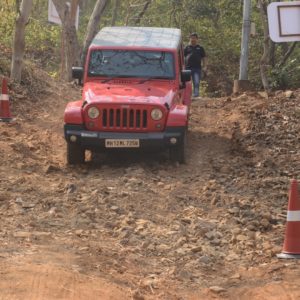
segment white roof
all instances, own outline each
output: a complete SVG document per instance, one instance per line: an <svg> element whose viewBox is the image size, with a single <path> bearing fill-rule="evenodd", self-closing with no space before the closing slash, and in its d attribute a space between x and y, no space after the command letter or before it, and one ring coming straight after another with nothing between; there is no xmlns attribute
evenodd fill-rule
<svg viewBox="0 0 300 300"><path fill-rule="evenodd" d="M144 27L105 27L101 30L100 30L91 43L91 47L95 46L116 47L132 47L151 48L155 48L176 49L181 40L181 33L180 29L172 28Z"/></svg>

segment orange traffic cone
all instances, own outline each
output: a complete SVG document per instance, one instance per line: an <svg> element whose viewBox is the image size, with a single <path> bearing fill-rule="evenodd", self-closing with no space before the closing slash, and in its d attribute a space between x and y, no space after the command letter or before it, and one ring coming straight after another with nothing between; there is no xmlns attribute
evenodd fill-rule
<svg viewBox="0 0 300 300"><path fill-rule="evenodd" d="M0 121L6 122L10 122L12 119L10 112L9 101L8 89L7 84L7 79L4 77L2 81L2 94L0 94Z"/></svg>
<svg viewBox="0 0 300 300"><path fill-rule="evenodd" d="M288 207L287 215L287 219L284 243L282 253L277 255L278 258L300 258L300 201L298 193L298 185L297 180L293 179L291 182Z"/></svg>

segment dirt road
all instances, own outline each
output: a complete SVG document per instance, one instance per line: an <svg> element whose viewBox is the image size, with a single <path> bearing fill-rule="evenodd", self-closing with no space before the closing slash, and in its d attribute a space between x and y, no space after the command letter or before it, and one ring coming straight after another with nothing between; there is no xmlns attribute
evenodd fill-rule
<svg viewBox="0 0 300 300"><path fill-rule="evenodd" d="M280 252L283 241L289 180L300 173L299 127L300 105L300 92L295 92L293 98L286 98L283 92L268 100L256 95L243 95L237 98L203 99L193 103L190 131L188 162L184 165L176 165L169 162L166 154L105 156L77 167L68 167L65 162L65 143L63 137L63 112L66 102L80 97L77 88L49 81L47 88L34 100L19 91L12 93L13 111L17 119L11 124L0 124L0 244L0 299L222 299L300 299L299 261L279 261L275 254Z"/></svg>

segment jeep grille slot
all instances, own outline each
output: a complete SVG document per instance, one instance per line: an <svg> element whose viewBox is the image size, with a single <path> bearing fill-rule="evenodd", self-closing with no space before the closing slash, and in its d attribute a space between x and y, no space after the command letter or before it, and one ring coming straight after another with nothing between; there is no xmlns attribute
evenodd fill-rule
<svg viewBox="0 0 300 300"><path fill-rule="evenodd" d="M132 128L134 127L134 113L133 109L130 110L129 123L129 127Z"/></svg>
<svg viewBox="0 0 300 300"><path fill-rule="evenodd" d="M141 120L141 112L142 111L138 110L136 112L136 127L139 128L141 127L141 122L140 124Z"/></svg>
<svg viewBox="0 0 300 300"><path fill-rule="evenodd" d="M109 125L110 127L114 127L114 111L115 110L111 109L109 111Z"/></svg>
<svg viewBox="0 0 300 300"><path fill-rule="evenodd" d="M102 117L103 122L103 126L106 127L107 125L107 109L104 109L103 112L103 119Z"/></svg>
<svg viewBox="0 0 300 300"><path fill-rule="evenodd" d="M122 127L127 127L127 118L128 120L127 115L127 109L123 109L123 118Z"/></svg>
<svg viewBox="0 0 300 300"><path fill-rule="evenodd" d="M102 112L103 113L102 118L102 124L103 128L107 128L112 129L112 128L131 129L146 129L148 124L147 116L148 118L147 110L122 108L124 109L115 109L109 108L111 109L103 109Z"/></svg>
<svg viewBox="0 0 300 300"><path fill-rule="evenodd" d="M117 109L116 112L117 112L116 117L116 126L119 127L120 127L121 121L120 109Z"/></svg>
<svg viewBox="0 0 300 300"><path fill-rule="evenodd" d="M143 127L146 128L147 128L147 111L145 110L143 110Z"/></svg>

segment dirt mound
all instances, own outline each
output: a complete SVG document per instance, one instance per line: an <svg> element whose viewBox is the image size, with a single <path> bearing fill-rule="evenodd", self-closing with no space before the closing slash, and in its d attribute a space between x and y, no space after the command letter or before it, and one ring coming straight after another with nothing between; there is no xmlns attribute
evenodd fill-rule
<svg viewBox="0 0 300 300"><path fill-rule="evenodd" d="M299 177L300 167L299 133L300 103L300 91L295 91L290 99L283 91L268 99L263 98L258 94L246 94L234 98L204 99L193 102L189 140L189 156L187 165L171 164L164 153L160 154L134 156L130 155L100 157L98 161L90 161L83 166L68 167L65 162L65 143L63 137L63 110L66 102L79 97L79 89L56 82L48 78L47 83L34 99L26 92L11 86L12 108L16 121L10 124L0 124L1 161L0 212L0 262L2 273L0 285L4 287L15 279L11 289L4 290L6 298L32 297L51 300L52 282L62 299L85 299L76 296L80 291L73 282L83 282L82 296L90 288L89 299L248 299L285 299L297 295L296 291L286 292L287 280L291 280L294 287L300 285L296 275L297 261L287 264L276 259L275 254L281 251L285 221L289 181L292 176ZM19 278L31 269L33 275L17 289ZM53 280L46 289L35 282L44 280L47 273ZM103 293L95 288L103 282L112 293ZM58 288L54 278L66 278ZM273 295L270 286L276 286L280 296ZM253 287L261 287L252 293Z"/></svg>

